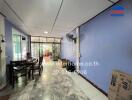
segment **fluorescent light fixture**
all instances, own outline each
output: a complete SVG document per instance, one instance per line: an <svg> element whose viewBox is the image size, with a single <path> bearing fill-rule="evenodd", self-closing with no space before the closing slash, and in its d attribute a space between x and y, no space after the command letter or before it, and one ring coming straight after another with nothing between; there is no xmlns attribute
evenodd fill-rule
<svg viewBox="0 0 132 100"><path fill-rule="evenodd" d="M45 34L48 34L48 31L44 31Z"/></svg>

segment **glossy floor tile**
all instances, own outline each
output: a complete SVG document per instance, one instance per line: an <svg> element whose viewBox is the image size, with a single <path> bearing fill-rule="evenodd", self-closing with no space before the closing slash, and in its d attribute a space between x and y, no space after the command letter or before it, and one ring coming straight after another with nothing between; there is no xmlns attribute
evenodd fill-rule
<svg viewBox="0 0 132 100"><path fill-rule="evenodd" d="M57 65L53 62L49 62L51 63L44 64L44 70L41 77L37 79L32 81L21 91L11 95L9 100L107 100L107 98L102 94L94 88L93 87L93 86L88 83L86 84L87 83L81 77L74 73L67 73L66 70L56 66ZM80 85L80 81L82 81L81 83ZM83 80L84 81L84 85L83 82ZM94 98L96 99L91 99ZM83 88L84 87L86 88ZM89 90L86 90L87 89ZM97 99L98 98L100 99Z"/></svg>

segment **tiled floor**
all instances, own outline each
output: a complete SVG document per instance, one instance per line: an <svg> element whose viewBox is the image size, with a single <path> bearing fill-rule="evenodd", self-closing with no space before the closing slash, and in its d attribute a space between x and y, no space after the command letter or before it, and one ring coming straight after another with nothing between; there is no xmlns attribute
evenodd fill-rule
<svg viewBox="0 0 132 100"><path fill-rule="evenodd" d="M11 95L9 100L108 100L106 96L105 96L101 93L95 88L81 77L76 73L67 73L66 70L56 66L56 63L52 62L49 63L45 64L44 65L44 70L41 77L37 79L32 81L21 91Z"/></svg>
<svg viewBox="0 0 132 100"><path fill-rule="evenodd" d="M0 100L8 100L9 99L9 95L5 95L7 96L0 96Z"/></svg>

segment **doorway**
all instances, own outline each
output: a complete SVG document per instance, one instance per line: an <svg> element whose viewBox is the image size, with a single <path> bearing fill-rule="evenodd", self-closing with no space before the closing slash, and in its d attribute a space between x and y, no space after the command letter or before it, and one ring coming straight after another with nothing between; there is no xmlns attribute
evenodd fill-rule
<svg viewBox="0 0 132 100"><path fill-rule="evenodd" d="M38 59L39 57L43 55L44 56L44 60L47 61L51 60L56 61L60 58L60 45L61 39L59 38L53 38L49 37L51 38L47 37L31 37L31 53L32 57Z"/></svg>

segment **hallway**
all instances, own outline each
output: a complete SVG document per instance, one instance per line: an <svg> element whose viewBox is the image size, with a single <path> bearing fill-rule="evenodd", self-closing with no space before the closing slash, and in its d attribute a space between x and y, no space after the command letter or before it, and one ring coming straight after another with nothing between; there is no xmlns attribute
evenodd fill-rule
<svg viewBox="0 0 132 100"><path fill-rule="evenodd" d="M132 0L0 0L0 100L132 100L132 30Z"/></svg>
<svg viewBox="0 0 132 100"><path fill-rule="evenodd" d="M91 85L88 83L76 73L74 73L66 72L66 70L58 67L56 63L51 61L47 64L44 64L44 70L41 77L39 79L31 81L21 92L17 92L16 94L11 95L9 100L107 100L107 97L106 97ZM86 87L87 85L87 89ZM79 85L80 84L82 85Z"/></svg>

